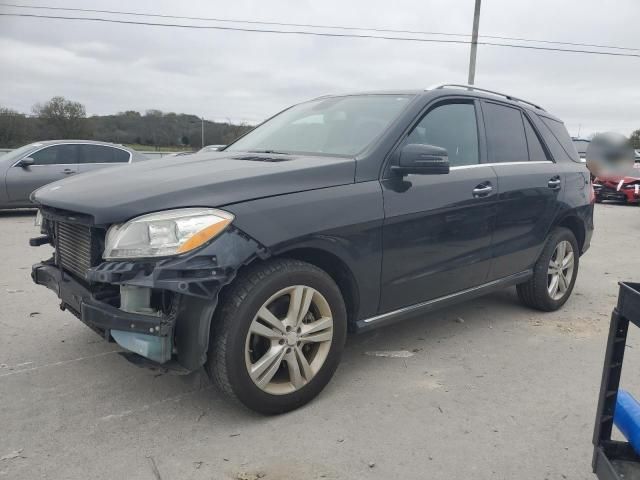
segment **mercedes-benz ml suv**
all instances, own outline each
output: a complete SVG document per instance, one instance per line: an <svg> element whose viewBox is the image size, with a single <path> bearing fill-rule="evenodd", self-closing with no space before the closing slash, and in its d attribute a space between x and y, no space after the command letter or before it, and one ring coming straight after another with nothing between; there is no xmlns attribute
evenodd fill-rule
<svg viewBox="0 0 640 480"><path fill-rule="evenodd" d="M548 312L560 308L569 298L578 274L579 260L590 244L594 196L589 177L562 122L536 105L511 96L467 86L445 85L426 90L327 96L298 104L272 117L222 151L196 154L177 162L169 157L56 182L37 190L31 198L40 207L41 235L30 240L32 245L52 244L54 256L32 268L33 281L54 290L65 308L106 339L117 342L137 364L147 363L186 373L204 367L220 389L252 409L266 413L285 412L306 403L322 390L338 366L347 331L365 331L515 284L524 305Z"/></svg>

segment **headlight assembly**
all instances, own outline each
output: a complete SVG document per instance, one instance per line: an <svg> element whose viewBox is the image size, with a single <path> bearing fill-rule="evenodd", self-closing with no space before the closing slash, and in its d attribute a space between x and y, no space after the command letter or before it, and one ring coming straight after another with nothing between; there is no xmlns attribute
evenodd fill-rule
<svg viewBox="0 0 640 480"><path fill-rule="evenodd" d="M139 258L162 257L180 254L193 250L208 242L222 232L233 220L234 216L227 212L216 209L200 208L184 208L153 213L140 216L122 224L111 226L107 232L103 257L108 260Z"/></svg>

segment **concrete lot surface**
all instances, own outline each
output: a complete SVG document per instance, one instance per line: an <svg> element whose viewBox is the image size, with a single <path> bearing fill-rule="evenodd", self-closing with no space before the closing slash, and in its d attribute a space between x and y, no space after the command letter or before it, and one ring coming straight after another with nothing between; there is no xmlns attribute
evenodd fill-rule
<svg viewBox="0 0 640 480"><path fill-rule="evenodd" d="M183 378L137 368L118 356L119 347L105 342L68 313L59 310L55 294L30 282L30 264L49 256L49 247L29 248L26 240L35 233L32 213L0 213L0 479L271 479L590 479L591 437L610 313L616 301L618 280L640 280L640 208L617 205L596 205L596 230L591 249L581 260L579 278L572 298L560 312L544 314L521 307L512 289L410 321L349 339L343 362L332 382L315 402L290 414L264 418L227 402L210 385L203 372ZM626 386L640 396L640 378L628 365L640 365L640 332L631 332L624 379ZM405 358L374 357L366 352L408 350L412 355Z"/></svg>

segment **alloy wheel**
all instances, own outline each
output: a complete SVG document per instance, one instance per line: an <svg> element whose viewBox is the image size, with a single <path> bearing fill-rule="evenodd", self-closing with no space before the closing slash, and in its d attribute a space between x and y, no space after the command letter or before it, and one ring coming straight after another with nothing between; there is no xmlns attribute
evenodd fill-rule
<svg viewBox="0 0 640 480"><path fill-rule="evenodd" d="M570 287L574 272L574 253L572 245L569 241L564 240L558 243L550 260L547 275L547 289L550 297L554 300L559 300L564 297Z"/></svg>
<svg viewBox="0 0 640 480"><path fill-rule="evenodd" d="M279 395L291 393L300 389L310 382L325 362L329 353L333 336L333 316L328 302L322 294L310 286L296 285L281 290L270 297L257 312L249 328L245 344L245 362L250 378L261 389L270 394Z"/></svg>

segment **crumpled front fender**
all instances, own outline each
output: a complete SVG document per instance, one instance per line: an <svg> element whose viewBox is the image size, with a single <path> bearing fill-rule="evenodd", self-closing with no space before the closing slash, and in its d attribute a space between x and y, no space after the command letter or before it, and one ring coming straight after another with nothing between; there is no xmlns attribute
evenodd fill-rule
<svg viewBox="0 0 640 480"><path fill-rule="evenodd" d="M190 372L205 364L209 345L211 321L217 305L219 292L226 285L232 282L240 268L258 258L267 259L271 253L262 245L241 231L233 227L228 229L207 246L182 256L153 261L114 261L104 262L88 271L87 278L91 283L104 283L120 285L132 285L173 292L180 295L179 307L175 324L175 345L177 349L177 362Z"/></svg>
<svg viewBox="0 0 640 480"><path fill-rule="evenodd" d="M266 258L270 255L266 248L239 230L233 228L227 230L207 246L194 252L178 257L154 261L108 261L88 270L87 279L94 283L124 284L150 288L167 290L184 295L214 300L220 288L231 281L240 267L249 263L256 258Z"/></svg>

